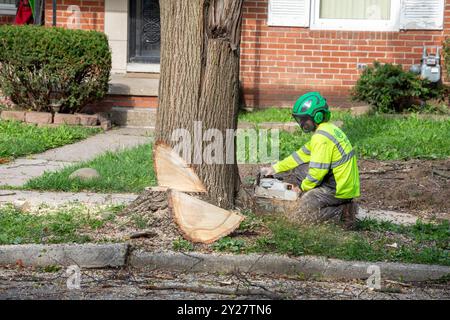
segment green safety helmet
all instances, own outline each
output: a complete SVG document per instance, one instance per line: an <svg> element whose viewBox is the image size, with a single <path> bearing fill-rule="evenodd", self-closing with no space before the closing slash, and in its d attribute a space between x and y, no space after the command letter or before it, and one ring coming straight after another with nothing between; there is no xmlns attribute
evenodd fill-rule
<svg viewBox="0 0 450 320"><path fill-rule="evenodd" d="M315 129L313 128L305 128L305 121L309 119L313 121L316 126L324 122L329 121L331 117L331 113L328 106L326 99L322 97L320 93L316 92L310 92L300 97L295 104L293 108L293 116L300 125L305 132L309 132Z"/></svg>

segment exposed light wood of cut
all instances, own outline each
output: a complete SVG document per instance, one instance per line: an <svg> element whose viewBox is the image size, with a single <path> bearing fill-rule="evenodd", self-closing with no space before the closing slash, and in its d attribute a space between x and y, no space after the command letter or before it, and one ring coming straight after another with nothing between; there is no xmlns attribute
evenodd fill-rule
<svg viewBox="0 0 450 320"><path fill-rule="evenodd" d="M238 228L240 224L244 219L242 215L220 208L198 199L183 193L171 190L169 196L169 206L172 212L174 219L185 238L193 242L198 242L208 244L213 242L229 234Z"/></svg>
<svg viewBox="0 0 450 320"><path fill-rule="evenodd" d="M159 186L186 192L207 192L203 184L193 170L177 153L173 151L171 147L162 142L158 142L155 147L154 154L154 159L155 169Z"/></svg>

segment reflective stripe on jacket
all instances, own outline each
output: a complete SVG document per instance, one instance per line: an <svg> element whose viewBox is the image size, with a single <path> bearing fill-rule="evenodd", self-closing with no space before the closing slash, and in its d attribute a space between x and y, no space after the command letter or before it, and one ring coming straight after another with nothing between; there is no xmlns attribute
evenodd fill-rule
<svg viewBox="0 0 450 320"><path fill-rule="evenodd" d="M327 122L318 126L317 129L309 142L299 150L273 166L276 173L284 172L291 170L304 163L309 163L309 174L302 182L301 189L306 192L316 187L320 186L327 174L332 174L336 183L336 198L349 199L360 197L360 188L359 173L357 165L357 160L352 145L344 133L337 126Z"/></svg>

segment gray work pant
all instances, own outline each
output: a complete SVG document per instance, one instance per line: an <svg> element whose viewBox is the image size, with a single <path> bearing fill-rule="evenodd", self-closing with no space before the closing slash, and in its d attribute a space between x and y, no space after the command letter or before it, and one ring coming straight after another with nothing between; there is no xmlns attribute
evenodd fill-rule
<svg viewBox="0 0 450 320"><path fill-rule="evenodd" d="M303 193L299 201L299 208L298 212L291 213L288 218L293 221L303 223L313 223L329 221L339 222L345 204L351 202L351 199L341 199L335 198L336 188L336 184L332 175L330 175L325 177L323 183L319 186L307 192ZM275 175L275 178L279 179L296 186L300 186L307 175L309 170L309 164L306 163L299 166L292 170Z"/></svg>

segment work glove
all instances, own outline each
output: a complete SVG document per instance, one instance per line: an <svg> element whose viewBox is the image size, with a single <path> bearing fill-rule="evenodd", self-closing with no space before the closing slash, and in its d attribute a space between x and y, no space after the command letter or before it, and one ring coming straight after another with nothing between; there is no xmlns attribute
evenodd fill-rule
<svg viewBox="0 0 450 320"><path fill-rule="evenodd" d="M264 167L260 169L260 173L262 177L273 176L275 174L275 170L271 166L269 167Z"/></svg>

